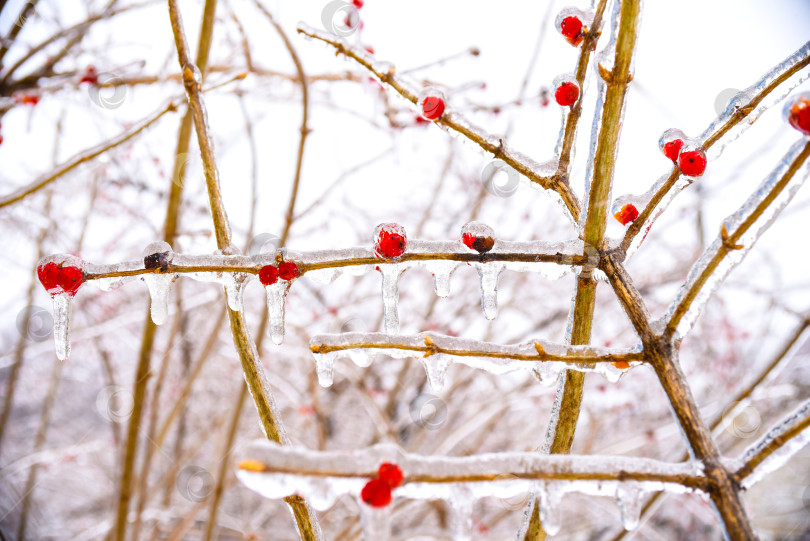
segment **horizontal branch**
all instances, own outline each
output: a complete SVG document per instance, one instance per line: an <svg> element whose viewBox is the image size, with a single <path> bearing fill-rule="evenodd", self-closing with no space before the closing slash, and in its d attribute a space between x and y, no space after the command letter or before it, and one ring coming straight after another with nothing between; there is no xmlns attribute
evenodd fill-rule
<svg viewBox="0 0 810 541"><path fill-rule="evenodd" d="M739 95L748 97L746 104L740 101L730 104L726 111L713 121L700 137L703 150L707 151L737 127L737 136L755 121L764 110L780 102L788 93L789 89L775 96L767 103L766 100L773 92L803 69L810 66L810 41ZM647 203L627 230L621 244L621 250L629 254L637 247L649 231L655 220L665 209L680 189L692 183L683 177L677 163L670 173L660 179L642 199L647 199ZM792 88L802 82L803 78L797 78L790 87ZM643 233L639 242L634 242L639 233ZM680 180L682 186L673 192Z"/></svg>
<svg viewBox="0 0 810 541"><path fill-rule="evenodd" d="M278 499L297 493L309 499L316 509L328 509L338 496L346 494L357 496L367 481L377 476L378 467L385 462L396 464L403 473L403 484L394 490L395 495L406 498L425 499L452 498L458 489L468 484L474 498L489 496L504 498L528 491L556 491L559 496L570 491L593 495L616 496L621 493L621 485L632 485L640 491L670 491L676 493L707 490L708 482L701 474L701 466L698 462L670 463L638 457L555 455L544 455L537 453L506 452L460 457L424 456L406 453L394 445L382 444L368 448L349 451L318 451L280 446L264 441L254 441L237 454L237 477L249 488L268 498Z"/></svg>
<svg viewBox="0 0 810 541"><path fill-rule="evenodd" d="M545 189L555 192L561 199L564 206L575 223L579 218L580 204L567 181L557 173L558 164L555 159L551 163L541 164L522 154L508 148L503 139L487 134L484 130L470 123L459 113L448 110L435 122L469 139L495 158L500 159L520 174ZM421 90L401 76L397 76L395 67L391 63L379 61L362 49L353 47L344 40L330 33L319 31L301 23L298 28L298 32L311 38L319 40L334 47L338 53L354 60L376 76L382 83L387 84L407 100L417 105L418 96Z"/></svg>
<svg viewBox="0 0 810 541"><path fill-rule="evenodd" d="M663 335L671 337L677 334L682 337L690 330L712 292L732 269L741 261L759 237L769 226L773 220L788 203L798 188L806 179L810 170L806 165L810 152L810 142L801 140L794 144L779 164L734 215L728 217L722 224L720 233L713 243L708 247L692 267L685 282L681 287L663 320L667 324ZM790 190L785 190L793 177L797 177Z"/></svg>
<svg viewBox="0 0 810 541"><path fill-rule="evenodd" d="M765 476L783 466L789 459L810 442L810 400L806 400L759 440L747 449L741 458L743 465L735 472L735 476L740 484L745 488L750 488Z"/></svg>
<svg viewBox="0 0 810 541"><path fill-rule="evenodd" d="M0 197L0 208L10 205L37 191L79 166L128 141L152 125L167 113L177 111L177 106L173 100L161 109L153 113L114 138L82 151L60 165L54 170L40 177L29 184L16 190L10 194Z"/></svg>
<svg viewBox="0 0 810 541"><path fill-rule="evenodd" d="M432 333L421 333L409 336L378 333L350 332L350 333L314 335L309 342L315 359L319 380L323 386L331 385L334 362L339 356L348 356L359 366L369 366L371 354L384 354L394 358L412 358L421 357L431 386L437 390L443 386L444 375L451 364L457 363L496 374L501 374L519 370L536 372L547 385L555 383L558 374L566 369L597 372L612 381L618 380L625 370L646 360L645 354L639 347L622 349L562 344L542 340L513 345L505 345Z"/></svg>

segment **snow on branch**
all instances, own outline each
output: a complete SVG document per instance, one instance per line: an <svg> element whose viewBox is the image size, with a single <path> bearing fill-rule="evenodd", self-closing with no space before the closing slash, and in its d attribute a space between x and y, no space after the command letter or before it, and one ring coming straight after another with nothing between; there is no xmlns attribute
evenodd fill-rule
<svg viewBox="0 0 810 541"><path fill-rule="evenodd" d="M319 381L322 386L331 386L333 379L334 362L338 357L347 356L358 366L367 367L371 362L371 355L382 354L395 358L421 358L431 387L436 391L443 389L446 370L454 363L462 364L497 375L519 370L534 371L545 385L554 385L560 373L567 369L597 372L614 383L630 368L646 361L640 346L625 349L567 345L541 340L514 345L504 345L463 338L452 337L431 332L407 336L378 333L352 332L337 334L323 334L313 336L310 341Z"/></svg>
<svg viewBox="0 0 810 541"><path fill-rule="evenodd" d="M810 400L806 400L760 439L748 448L741 457L743 465L734 473L743 488L749 488L761 480L770 473L782 467L797 453L810 442Z"/></svg>
<svg viewBox="0 0 810 541"><path fill-rule="evenodd" d="M737 211L723 221L719 235L694 264L663 319L666 335L683 337L689 332L712 293L736 265L741 262L756 241L777 217L806 179L810 170L807 160L810 155L810 142L803 138L795 143L776 167Z"/></svg>
<svg viewBox="0 0 810 541"><path fill-rule="evenodd" d="M705 153L712 149L708 159L717 159L725 147L735 140L755 122L764 111L780 103L795 88L810 77L810 70L802 72L810 63L810 41L776 66L755 83L732 98L723 113L716 118L692 144ZM686 137L677 130L669 130L678 132L679 136L670 137L665 133L660 143L663 152L677 163L671 172L663 176L643 195L626 197L640 212L628 229L621 243L621 249L629 256L635 252L652 227L655 221L666 209L679 192L695 181L695 176L687 176L678 165L678 151L669 156L664 146L669 142L677 145L678 137L684 145ZM622 206L614 204L614 209Z"/></svg>
<svg viewBox="0 0 810 541"><path fill-rule="evenodd" d="M347 495L357 498L366 528L370 523L378 525L373 532L366 531L367 539L386 539L392 499L445 500L453 510L454 539L468 539L472 523L472 510L477 499L488 497L506 499L533 492L544 502L542 520L552 532L559 523L559 504L565 493L580 493L617 498L625 527L634 528L644 500L649 492L665 491L676 494L708 490L709 482L702 474L702 465L697 462L670 463L637 457L553 455L519 452L506 452L460 457L426 456L406 453L394 445L386 444L350 451L315 451L291 447L282 447L266 441L254 441L237 453L237 476L244 485L267 498L279 499L295 494L305 497L316 509L325 510L331 507L340 496Z"/></svg>
<svg viewBox="0 0 810 541"><path fill-rule="evenodd" d="M440 107L435 107L435 118L429 118L439 125L468 139L495 158L500 159L520 174L541 187L557 194L570 219L575 223L579 220L580 203L564 176L557 173L558 161L555 159L542 164L521 153L511 150L502 138L489 134L481 128L472 124L460 113L445 108L443 99ZM319 40L334 47L338 53L354 60L371 72L383 83L388 85L413 104L420 106L424 90L406 77L398 74L393 63L376 60L373 55L360 48L351 46L346 40L333 34L315 29L301 22L298 27L298 32L310 38Z"/></svg>

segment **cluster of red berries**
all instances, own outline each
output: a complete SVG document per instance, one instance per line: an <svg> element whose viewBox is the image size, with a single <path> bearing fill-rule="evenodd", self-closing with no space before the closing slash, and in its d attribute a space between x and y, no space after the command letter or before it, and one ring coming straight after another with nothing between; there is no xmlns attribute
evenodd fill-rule
<svg viewBox="0 0 810 541"><path fill-rule="evenodd" d="M400 468L396 464L390 463L384 463L379 466L377 478L371 480L366 483L361 492L361 499L367 504L373 507L384 507L390 504L392 499L392 490L402 484L403 478L403 474Z"/></svg>
<svg viewBox="0 0 810 541"><path fill-rule="evenodd" d="M88 65L85 69L79 82L80 84L85 83L93 85L98 85L98 73L96 68L92 65Z"/></svg>
<svg viewBox="0 0 810 541"><path fill-rule="evenodd" d="M696 144L687 144L687 139L681 131L676 129L670 129L663 134L659 141L659 148L666 157L678 165L678 166L685 175L692 177L699 177L705 172L707 161L705 153Z"/></svg>
<svg viewBox="0 0 810 541"><path fill-rule="evenodd" d="M268 286L276 283L280 279L287 281L291 281L299 276L300 272L296 263L292 261L285 261L280 263L277 267L272 265L267 265L262 267L259 272L259 280L263 285Z"/></svg>
<svg viewBox="0 0 810 541"><path fill-rule="evenodd" d="M785 106L785 115L788 122L791 126L806 136L810 136L810 92L806 92L798 95L790 102Z"/></svg>
<svg viewBox="0 0 810 541"><path fill-rule="evenodd" d="M37 272L38 278L48 293L52 296L63 293L73 297L83 283L83 273L80 267L72 265L51 261L37 266Z"/></svg>
<svg viewBox="0 0 810 541"><path fill-rule="evenodd" d="M373 235L374 247L374 255L379 258L392 259L399 258L407 249L407 237L404 227L396 223L382 223L376 227ZM482 254L491 250L495 244L494 233L491 227L479 222L470 222L461 229L461 241L469 248Z"/></svg>

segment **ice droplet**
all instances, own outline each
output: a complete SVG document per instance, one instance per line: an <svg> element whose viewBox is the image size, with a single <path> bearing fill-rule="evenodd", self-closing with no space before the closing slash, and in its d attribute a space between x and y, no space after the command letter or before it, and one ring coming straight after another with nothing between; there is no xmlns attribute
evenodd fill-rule
<svg viewBox="0 0 810 541"><path fill-rule="evenodd" d="M150 296L150 312L152 321L156 325L162 325L167 320L168 314L168 307L170 286L173 278L171 275L153 273L141 276L147 286Z"/></svg>
<svg viewBox="0 0 810 541"><path fill-rule="evenodd" d="M562 524L562 519L560 511L560 505L563 493L553 483L544 483L539 490L540 506L540 517L544 530L550 535L556 535L560 531Z"/></svg>
<svg viewBox="0 0 810 541"><path fill-rule="evenodd" d="M444 388L445 382L445 376L448 368L453 362L452 357L444 354L434 354L422 359L428 381L433 391L438 392Z"/></svg>
<svg viewBox="0 0 810 541"><path fill-rule="evenodd" d="M434 290L439 297L445 298L449 296L451 287L450 280L452 274L458 266L458 263L451 261L428 261L423 264L433 274L434 282Z"/></svg>
<svg viewBox="0 0 810 541"><path fill-rule="evenodd" d="M397 264L385 264L378 267L382 275L382 291L384 310L384 329L387 334L399 334L398 301L398 281L405 267Z"/></svg>
<svg viewBox="0 0 810 541"><path fill-rule="evenodd" d="M271 338L275 344L279 345L283 343L285 332L285 325L284 321L285 315L285 301L289 288L290 282L281 280L273 284L265 287L267 298L267 305L269 317L269 323Z"/></svg>
<svg viewBox="0 0 810 541"><path fill-rule="evenodd" d="M472 264L478 272L481 280L482 306L485 316L489 320L494 320L498 313L497 298L497 284L499 275L505 265L498 262L489 262L487 263L476 263Z"/></svg>
<svg viewBox="0 0 810 541"><path fill-rule="evenodd" d="M229 308L233 311L241 312L243 309L243 294L247 279L247 274L243 273L236 273L229 279L225 280L224 287L225 285L226 297Z"/></svg>
<svg viewBox="0 0 810 541"><path fill-rule="evenodd" d="M62 361L66 360L70 353L71 348L70 341L70 323L73 307L73 296L67 293L60 293L52 296L54 315L54 333L55 347L57 358Z"/></svg>
<svg viewBox="0 0 810 541"><path fill-rule="evenodd" d="M644 492L637 487L630 484L624 484L617 487L617 499L620 510L622 523L625 530L631 531L638 527L644 499Z"/></svg>
<svg viewBox="0 0 810 541"><path fill-rule="evenodd" d="M314 353L314 358L319 385L325 388L330 387L333 383L333 375L335 362L338 352L331 352L327 353Z"/></svg>
<svg viewBox="0 0 810 541"><path fill-rule="evenodd" d="M390 539L391 525L391 516L390 505L380 508L376 508L366 504L358 499L359 503L364 537L365 541L386 541Z"/></svg>

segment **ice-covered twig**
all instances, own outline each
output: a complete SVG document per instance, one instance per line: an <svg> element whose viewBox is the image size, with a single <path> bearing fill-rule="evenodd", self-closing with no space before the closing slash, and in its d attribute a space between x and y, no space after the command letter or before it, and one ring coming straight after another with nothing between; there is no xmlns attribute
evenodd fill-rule
<svg viewBox="0 0 810 541"><path fill-rule="evenodd" d="M737 137L748 127L756 121L761 113L783 100L790 91L808 77L810 73L796 77L799 72L810 65L810 41L774 68L752 86L738 94L719 117L712 122L699 138L702 143L702 147L705 152L718 143L723 147ZM670 173L660 178L648 192L639 199L647 201L639 215L628 228L621 242L621 250L629 255L636 250L653 225L655 220L664 212L669 204L680 191L692 182L683 176L677 164ZM774 91L786 82L790 82L789 86L780 93L773 95Z"/></svg>
<svg viewBox="0 0 810 541"><path fill-rule="evenodd" d="M447 111L435 122L469 139L496 158L500 159L526 178L544 188L557 193L574 221L578 220L580 209L580 203L568 184L567 179L561 178L556 174L557 162L553 163L550 167L536 162L527 156L508 148L503 140L488 134L482 129L472 124L457 112ZM327 32L317 30L303 23L298 25L298 32L308 37L322 41L334 47L339 53L351 58L371 72L383 83L388 85L413 104L417 103L418 96L421 90L403 77L397 75L395 67L391 63L377 61L364 50L352 46L343 39Z"/></svg>
<svg viewBox="0 0 810 541"><path fill-rule="evenodd" d="M810 400L806 400L759 440L747 449L741 458L743 465L736 471L735 476L743 488L749 488L758 482L766 475L778 469L788 462L790 458L810 442Z"/></svg>
<svg viewBox="0 0 810 541"><path fill-rule="evenodd" d="M810 144L803 139L796 142L754 193L735 213L724 220L719 235L693 265L685 282L674 299L662 321L666 324L664 334L668 337L676 336L683 337L690 330L713 291L725 277L744 257L759 237L771 224L806 179L810 170L807 165L807 159L810 155Z"/></svg>
<svg viewBox="0 0 810 541"><path fill-rule="evenodd" d="M513 345L504 345L431 333L421 333L409 336L375 333L353 332L349 333L316 335L311 338L311 349L314 355L319 379L322 385L331 385L334 361L338 357L346 355L360 366L368 366L370 362L368 355L384 354L394 358L420 358L425 366L429 381L434 389L441 388L447 368L455 362L496 374L501 374L518 370L534 371L541 375L543 382L553 385L562 369L597 372L614 382L629 368L645 361L645 355L639 347L619 349L588 346L574 346L541 340Z"/></svg>

